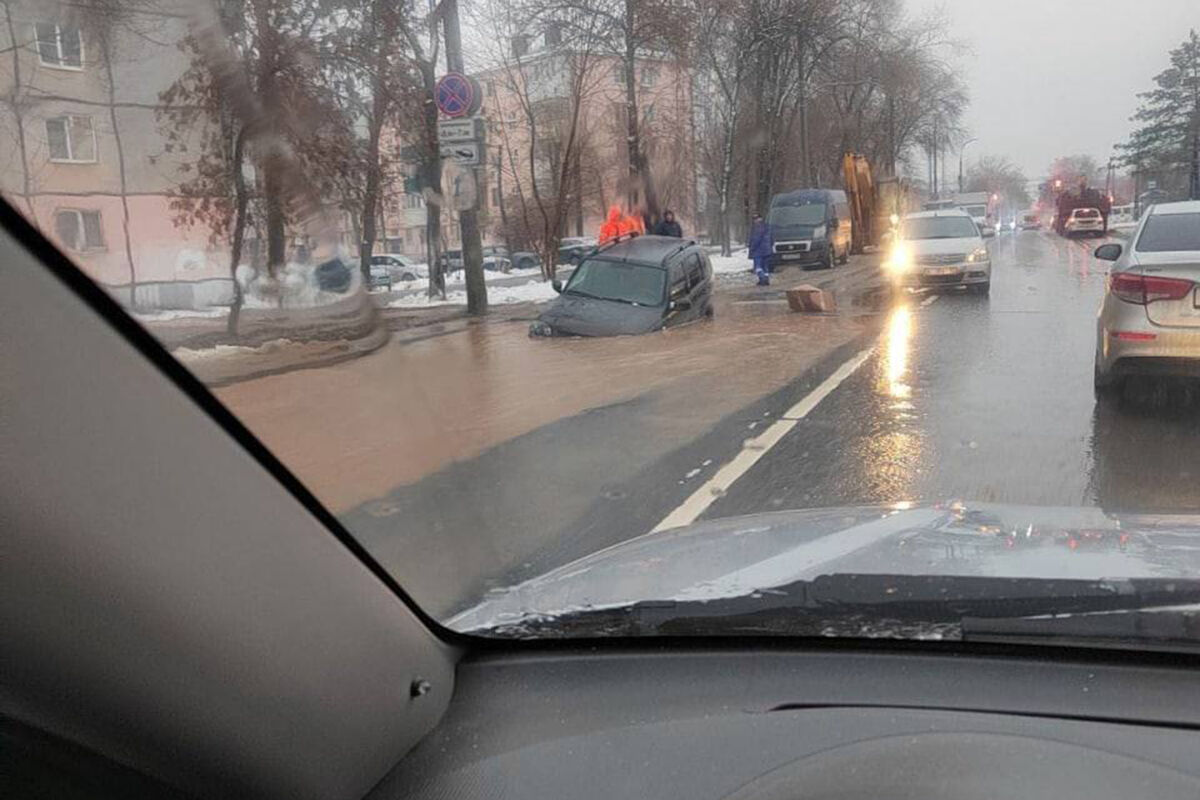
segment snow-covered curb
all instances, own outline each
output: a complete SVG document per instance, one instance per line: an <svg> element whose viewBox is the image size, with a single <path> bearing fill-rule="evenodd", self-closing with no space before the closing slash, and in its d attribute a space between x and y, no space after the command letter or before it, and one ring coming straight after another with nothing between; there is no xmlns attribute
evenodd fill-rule
<svg viewBox="0 0 1200 800"><path fill-rule="evenodd" d="M131 312L133 317L140 322L161 322L182 319L206 319L221 318L227 316L229 312L228 308L218 308L192 309L165 309L143 312L135 311Z"/></svg>
<svg viewBox="0 0 1200 800"><path fill-rule="evenodd" d="M518 286L491 286L488 290L488 303L493 304L511 304L525 302L546 302L558 296L549 282L532 280ZM414 308L453 305L465 305L467 301L466 290L448 291L445 300L429 298L423 294L406 295L393 300L386 305L390 308Z"/></svg>

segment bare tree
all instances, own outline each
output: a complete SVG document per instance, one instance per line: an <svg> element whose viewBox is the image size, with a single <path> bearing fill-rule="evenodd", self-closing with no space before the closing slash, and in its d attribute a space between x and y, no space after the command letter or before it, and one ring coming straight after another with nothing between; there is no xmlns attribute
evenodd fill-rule
<svg viewBox="0 0 1200 800"><path fill-rule="evenodd" d="M485 75L494 92L491 130L499 137L502 176L506 167L519 221L505 226L506 234L528 238L540 254L545 278L554 278L559 244L572 214L581 214L583 187L581 156L587 145L588 110L602 80L599 17L590 14L577 21L574 35L564 43L558 36L561 30L557 21L542 23L551 26L551 44L542 50L531 54L523 50L531 32L523 17L516 16L512 8L498 4L487 10L492 27L501 31L499 50L492 54L497 66ZM503 45L510 40L519 44L510 50ZM516 111L513 119L505 118L509 111Z"/></svg>

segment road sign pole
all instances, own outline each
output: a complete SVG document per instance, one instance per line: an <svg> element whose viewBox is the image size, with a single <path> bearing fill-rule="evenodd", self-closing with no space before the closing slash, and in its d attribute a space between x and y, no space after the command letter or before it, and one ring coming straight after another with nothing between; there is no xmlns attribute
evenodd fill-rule
<svg viewBox="0 0 1200 800"><path fill-rule="evenodd" d="M476 192L476 198L471 208L461 211L459 216L468 307L468 315L486 315L488 304L483 269L483 260L481 238L478 222L478 198L481 192ZM445 39L447 65L449 70L464 74L464 68L457 0L442 0L440 5ZM476 173L476 184L480 183Z"/></svg>

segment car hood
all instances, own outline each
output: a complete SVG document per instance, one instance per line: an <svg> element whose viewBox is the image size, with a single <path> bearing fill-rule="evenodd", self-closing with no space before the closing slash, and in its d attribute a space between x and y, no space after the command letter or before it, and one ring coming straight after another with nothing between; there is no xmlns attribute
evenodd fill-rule
<svg viewBox="0 0 1200 800"><path fill-rule="evenodd" d="M984 246L981 239L968 237L966 238L906 240L905 245L914 256L921 255L934 255L970 253Z"/></svg>
<svg viewBox="0 0 1200 800"><path fill-rule="evenodd" d="M624 606L641 601L700 601L739 596L829 574L949 575L1062 579L1177 578L1200 576L1200 517L1135 515L1113 516L1095 508L1058 508L958 503L923 507L875 506L781 512L724 519L651 533L605 549L521 583L496 590L446 623L450 628L466 632L580 611Z"/></svg>
<svg viewBox="0 0 1200 800"><path fill-rule="evenodd" d="M638 306L614 301L602 300L563 294L539 315L539 320L552 326L556 334L586 336L628 335L645 333L656 329L662 325L663 311L661 307Z"/></svg>

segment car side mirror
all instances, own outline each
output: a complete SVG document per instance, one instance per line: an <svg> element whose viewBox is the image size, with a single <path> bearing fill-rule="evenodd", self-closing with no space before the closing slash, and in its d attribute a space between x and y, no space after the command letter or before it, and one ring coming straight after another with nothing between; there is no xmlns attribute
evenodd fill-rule
<svg viewBox="0 0 1200 800"><path fill-rule="evenodd" d="M1110 243L1099 246L1094 252L1094 256L1098 259L1108 261L1116 261L1121 256L1123 249L1121 245L1116 243Z"/></svg>
<svg viewBox="0 0 1200 800"><path fill-rule="evenodd" d="M562 282L558 279L554 278L551 282L552 289L557 293L561 293L563 290L563 286Z"/></svg>
<svg viewBox="0 0 1200 800"><path fill-rule="evenodd" d="M996 235L995 228L986 227L981 230L981 238L987 239L994 238Z"/></svg>

